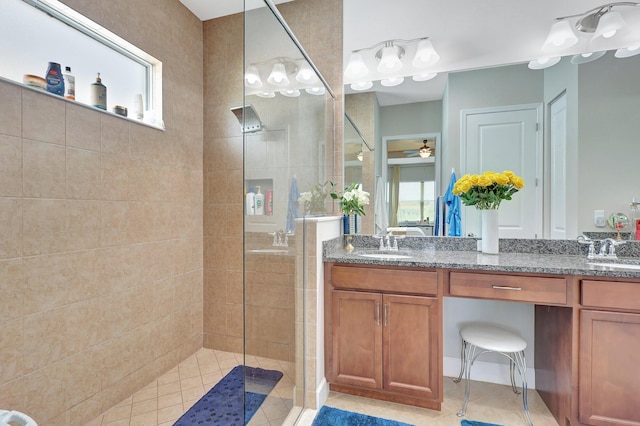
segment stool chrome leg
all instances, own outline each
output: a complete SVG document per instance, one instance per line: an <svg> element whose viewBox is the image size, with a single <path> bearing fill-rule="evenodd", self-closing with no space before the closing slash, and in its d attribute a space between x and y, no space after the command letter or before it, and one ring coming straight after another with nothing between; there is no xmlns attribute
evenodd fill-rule
<svg viewBox="0 0 640 426"><path fill-rule="evenodd" d="M526 366L525 355L524 350L520 352L514 353L514 357L516 366L520 374L522 381L522 390L523 404L525 415L527 421L529 426L533 426L528 407L527 390L528 388L526 378Z"/></svg>
<svg viewBox="0 0 640 426"><path fill-rule="evenodd" d="M509 356L510 366L510 377L512 388L514 393L519 394L520 394L520 392L517 387L515 381L515 365L513 360L511 356Z"/></svg>
<svg viewBox="0 0 640 426"><path fill-rule="evenodd" d="M466 357L466 350L467 342L463 339L461 339L461 365L459 375L458 377L453 379L453 382L458 383L461 381L466 365L467 360Z"/></svg>
<svg viewBox="0 0 640 426"><path fill-rule="evenodd" d="M476 346L472 344L467 343L465 346L466 349L465 354L465 364L464 362L465 370L465 392L464 396L463 405L461 409L457 414L458 418L459 417L465 416L469 401L470 391L470 373L471 367L474 361L474 357Z"/></svg>

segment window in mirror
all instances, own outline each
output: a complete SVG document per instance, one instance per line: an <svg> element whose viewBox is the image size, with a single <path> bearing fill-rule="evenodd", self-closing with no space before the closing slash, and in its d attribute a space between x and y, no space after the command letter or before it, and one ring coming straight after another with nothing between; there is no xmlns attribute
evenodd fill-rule
<svg viewBox="0 0 640 426"><path fill-rule="evenodd" d="M400 182L399 187L399 193L398 212L397 216L399 226L414 225L426 222L430 222L434 217L435 193L435 186L433 181L422 181L418 182Z"/></svg>

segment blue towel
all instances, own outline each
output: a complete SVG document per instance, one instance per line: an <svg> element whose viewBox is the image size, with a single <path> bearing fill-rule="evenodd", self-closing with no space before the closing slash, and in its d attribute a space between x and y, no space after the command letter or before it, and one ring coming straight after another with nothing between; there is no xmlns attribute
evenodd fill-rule
<svg viewBox="0 0 640 426"><path fill-rule="evenodd" d="M433 233L434 237L439 235L440 223L440 206L441 202L440 201L440 197L436 197L435 208L435 224Z"/></svg>
<svg viewBox="0 0 640 426"><path fill-rule="evenodd" d="M287 213L286 232L287 234L294 233L296 228L296 224L295 219L299 217L298 202L300 195L298 190L296 177L294 176L292 179L290 188Z"/></svg>
<svg viewBox="0 0 640 426"><path fill-rule="evenodd" d="M454 171L452 171L450 182L447 190L443 198L449 209L446 220L449 225L448 232L448 236L461 236L460 202L460 198L453 194L453 189L457 179Z"/></svg>

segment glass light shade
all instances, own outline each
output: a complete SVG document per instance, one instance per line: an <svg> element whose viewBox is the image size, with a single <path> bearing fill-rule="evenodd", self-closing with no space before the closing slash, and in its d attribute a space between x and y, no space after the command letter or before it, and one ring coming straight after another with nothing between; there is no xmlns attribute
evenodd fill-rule
<svg viewBox="0 0 640 426"><path fill-rule="evenodd" d="M386 46L382 48L380 60L377 67L377 70L382 73L391 73L399 71L403 66L402 62L399 57L397 51L396 47L392 46Z"/></svg>
<svg viewBox="0 0 640 426"><path fill-rule="evenodd" d="M305 89L306 92L312 95L321 96L319 95L324 95L326 91L324 87L311 87L313 88L309 88Z"/></svg>
<svg viewBox="0 0 640 426"><path fill-rule="evenodd" d="M261 88L263 85L258 70L255 66L249 66L245 74L245 86L253 88Z"/></svg>
<svg viewBox="0 0 640 426"><path fill-rule="evenodd" d="M350 85L351 89L352 89L356 91L361 91L366 90L372 87L373 86L373 82L369 81L366 81L362 82L353 83Z"/></svg>
<svg viewBox="0 0 640 426"><path fill-rule="evenodd" d="M310 84L316 83L319 79L316 74L306 61L301 63L295 77L298 82Z"/></svg>
<svg viewBox="0 0 640 426"><path fill-rule="evenodd" d="M568 21L566 20L556 21L552 26L549 33L542 47L543 51L553 52L565 49L574 45L579 41L577 36L574 33Z"/></svg>
<svg viewBox="0 0 640 426"><path fill-rule="evenodd" d="M573 64L581 64L590 62L598 59L603 56L606 52L605 51L602 51L598 52L592 52L575 55L572 57L570 62Z"/></svg>
<svg viewBox="0 0 640 426"><path fill-rule="evenodd" d="M614 56L617 58L626 58L640 54L640 44L626 48L619 49L615 52Z"/></svg>
<svg viewBox="0 0 640 426"><path fill-rule="evenodd" d="M359 161L363 161L363 151L359 151L356 155L357 160Z"/></svg>
<svg viewBox="0 0 640 426"><path fill-rule="evenodd" d="M615 11L609 11L603 15L600 19L595 33L593 38L602 37L606 39L612 37L620 30L626 25L620 13Z"/></svg>
<svg viewBox="0 0 640 426"><path fill-rule="evenodd" d="M436 63L440 60L440 56L438 54L435 50L430 40L420 40L417 47L416 53L412 61L412 65L417 68L422 68L427 67Z"/></svg>
<svg viewBox="0 0 640 426"><path fill-rule="evenodd" d="M545 57L530 61L528 65L528 68L535 70L545 69L554 65L558 63L562 58L558 56L556 57Z"/></svg>
<svg viewBox="0 0 640 426"><path fill-rule="evenodd" d="M271 72L267 79L268 83L275 86L285 86L290 83L289 79L286 73L285 65L281 63L276 63L273 67Z"/></svg>
<svg viewBox="0 0 640 426"><path fill-rule="evenodd" d="M349 58L347 66L344 73L346 77L353 79L358 79L363 77L367 75L369 71L367 66L361 54L356 52L351 54Z"/></svg>
<svg viewBox="0 0 640 426"><path fill-rule="evenodd" d="M273 98L275 97L275 93L273 92L259 92L261 93L256 93L257 96L263 98Z"/></svg>
<svg viewBox="0 0 640 426"><path fill-rule="evenodd" d="M280 92L283 96L288 97L299 97L301 93L300 92L298 89L291 89L289 90L285 90Z"/></svg>
<svg viewBox="0 0 640 426"><path fill-rule="evenodd" d="M413 80L418 82L431 80L437 76L437 73L433 72L431 73L423 73L412 76Z"/></svg>
<svg viewBox="0 0 640 426"><path fill-rule="evenodd" d="M404 82L404 77L390 77L392 78L383 79L380 81L381 85L385 86L386 87L391 87L396 86Z"/></svg>

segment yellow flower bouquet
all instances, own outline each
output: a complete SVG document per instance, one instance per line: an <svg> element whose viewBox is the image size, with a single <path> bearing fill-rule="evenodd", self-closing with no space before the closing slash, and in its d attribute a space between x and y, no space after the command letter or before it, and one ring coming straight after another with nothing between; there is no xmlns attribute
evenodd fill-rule
<svg viewBox="0 0 640 426"><path fill-rule="evenodd" d="M502 200L511 200L513 194L524 187L524 180L511 171L507 170L502 173L487 171L480 175L474 174L473 175L467 174L461 177L455 184L453 190L454 195L459 196L462 202L467 206L474 206L480 210L498 209Z"/></svg>

